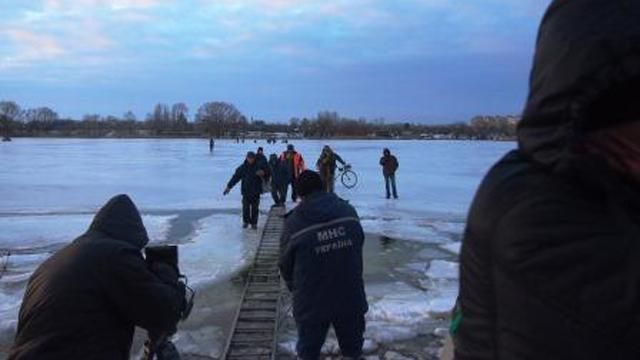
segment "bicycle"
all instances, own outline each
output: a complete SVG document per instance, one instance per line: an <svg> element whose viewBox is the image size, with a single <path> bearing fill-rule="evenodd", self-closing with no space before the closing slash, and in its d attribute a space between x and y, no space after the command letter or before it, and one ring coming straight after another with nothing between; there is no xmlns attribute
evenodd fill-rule
<svg viewBox="0 0 640 360"><path fill-rule="evenodd" d="M340 178L341 183L348 189L352 189L357 185L358 181L358 177L356 173L352 169L351 165L348 164L343 167L338 168L340 174L335 176Z"/></svg>

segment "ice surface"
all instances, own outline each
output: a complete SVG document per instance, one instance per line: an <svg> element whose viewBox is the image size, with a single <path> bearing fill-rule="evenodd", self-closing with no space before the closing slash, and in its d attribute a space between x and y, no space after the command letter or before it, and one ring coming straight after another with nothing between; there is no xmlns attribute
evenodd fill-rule
<svg viewBox="0 0 640 360"><path fill-rule="evenodd" d="M179 250L181 262L181 271L189 277L190 284L197 287L218 279L222 276L230 274L246 263L248 255L247 244L257 244L259 231L246 230L242 229L238 215L217 214L199 221L196 232L187 242L180 245ZM265 217L260 217L262 223Z"/></svg>
<svg viewBox="0 0 640 360"><path fill-rule="evenodd" d="M461 242L453 242L455 243L442 244L440 247L454 254L459 255L461 250Z"/></svg>
<svg viewBox="0 0 640 360"><path fill-rule="evenodd" d="M428 305L432 313L437 314L444 314L449 312L454 307L458 292L459 265L455 262L440 260L432 260L426 272L428 279L422 281L422 285L427 289L428 297Z"/></svg>
<svg viewBox="0 0 640 360"><path fill-rule="evenodd" d="M0 248L11 249L23 249L47 247L47 246L69 242L86 231L89 226L92 219L92 215L74 215L54 215L32 216L14 216L0 217L0 227L3 231L0 232Z"/></svg>
<svg viewBox="0 0 640 360"><path fill-rule="evenodd" d="M283 152L285 144L250 143L236 144L230 141L218 141L213 154L209 154L206 141L193 139L161 140L133 139L19 139L0 149L5 171L0 172L0 213L33 211L93 211L116 193L129 193L142 209L236 208L240 193L236 188L229 197L223 197L221 193L233 170L242 162L245 152L263 146L266 154ZM328 143L350 164L358 175L359 183L355 189L347 190L338 181L337 192L357 205L362 215L379 215L390 207L405 215L433 212L463 215L482 176L496 160L516 144L507 142L407 141L350 141L331 140L327 141L296 141L292 142L304 157L308 167L313 167L323 145ZM378 162L384 147L388 147L399 158L400 166L397 176L400 201L384 199L384 182Z"/></svg>
<svg viewBox="0 0 640 360"><path fill-rule="evenodd" d="M231 273L246 261L248 244L257 241L257 234L239 229L240 190L238 186L225 198L222 191L233 171L242 162L245 152L263 146L266 154L282 152L287 145L248 142L236 145L231 141L216 141L215 153L209 154L207 140L187 139L166 140L131 139L15 139L10 145L0 147L0 156L3 166L0 174L0 250L11 249L15 253L9 258L8 271L0 280L0 344L7 344L1 336L8 336L14 327L24 283L33 269L53 251L85 231L95 211L113 195L128 193L145 215L143 219L153 243L166 242L176 215L151 215L147 213L178 214L184 210L218 210L215 215L199 220L196 231L184 239L179 239L181 264L195 286L201 286ZM406 141L330 141L291 141L303 156L308 166L313 167L323 145L328 144L352 165L359 178L358 186L348 191L337 181L336 192L356 206L366 232L396 239L435 244L453 255L458 253L467 209L477 186L490 166L516 144L505 142ZM421 290L407 284L367 288L371 299L368 329L372 339L384 342L415 336L420 330L420 324L433 314L449 311L457 292L457 272L453 263L431 261L427 270L428 258L414 268L424 276ZM400 168L397 177L399 200L385 200L383 179L378 161L385 146L399 158ZM184 334L183 341L197 347L198 333ZM265 195L263 204L271 201Z"/></svg>
<svg viewBox="0 0 640 360"><path fill-rule="evenodd" d="M426 272L427 276L434 279L457 279L459 276L459 267L458 263L448 261L440 260L432 260Z"/></svg>

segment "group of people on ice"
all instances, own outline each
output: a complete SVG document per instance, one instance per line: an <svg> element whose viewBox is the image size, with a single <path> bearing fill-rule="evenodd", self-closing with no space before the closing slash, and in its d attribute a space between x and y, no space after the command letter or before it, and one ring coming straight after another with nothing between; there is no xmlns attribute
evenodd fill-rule
<svg viewBox="0 0 640 360"><path fill-rule="evenodd" d="M289 186L291 189L291 200L296 203L299 196L295 182L306 168L304 158L295 148L293 144L288 144L286 150L279 156L274 153L267 160L263 148L259 147L256 152L248 152L242 164L237 168L222 193L226 196L236 184L241 183L243 226L257 229L261 193L270 192L275 206L284 206L287 198ZM339 163L344 167L350 166L330 146L325 145L316 163L316 169L322 181L322 188L324 192L333 193L335 189L335 175ZM398 159L392 154L389 149L385 148L379 162L384 176L386 191L386 198L398 198L395 178L395 174L399 167Z"/></svg>

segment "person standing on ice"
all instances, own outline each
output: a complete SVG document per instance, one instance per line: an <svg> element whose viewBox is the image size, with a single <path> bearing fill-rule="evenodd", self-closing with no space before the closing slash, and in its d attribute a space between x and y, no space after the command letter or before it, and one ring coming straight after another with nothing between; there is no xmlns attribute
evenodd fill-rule
<svg viewBox="0 0 640 360"><path fill-rule="evenodd" d="M297 180L299 176L305 169L305 165L303 157L299 153L295 151L293 144L287 144L287 150L281 154L280 159L284 161L287 165L290 178L289 184L291 184L292 192L292 201L295 202L297 201L297 194L295 185Z"/></svg>
<svg viewBox="0 0 640 360"><path fill-rule="evenodd" d="M324 187L324 191L332 193L334 192L335 176L335 172L337 168L337 162L341 163L343 167L347 165L344 160L327 145L325 145L319 158L316 163L316 167L323 181Z"/></svg>
<svg viewBox="0 0 640 360"><path fill-rule="evenodd" d="M271 177L271 192L275 207L276 206L284 206L286 201L288 184L290 177L286 163L278 158L277 154L270 154L269 165Z"/></svg>
<svg viewBox="0 0 640 360"><path fill-rule="evenodd" d="M306 360L318 359L330 325L335 330L343 357L357 359L362 356L363 336L365 328L365 315L368 310L363 278L363 252L364 234L356 209L334 194L323 191L323 183L318 173L307 170L298 177L297 190L302 199L301 203L286 216L284 229L281 239L279 267L288 288L293 294L293 312L298 332L297 354L299 358Z"/></svg>
<svg viewBox="0 0 640 360"><path fill-rule="evenodd" d="M210 153L212 153L214 149L214 144L215 146L214 139L212 138L210 138L209 143L209 147Z"/></svg>
<svg viewBox="0 0 640 360"><path fill-rule="evenodd" d="M477 192L469 216L461 251L460 296L452 327L456 360L482 359L640 359L640 265L640 74L640 2L628 0L600 0L564 1L555 0L548 9L540 27L527 105L517 131L518 149L509 153L491 169Z"/></svg>
<svg viewBox="0 0 640 360"><path fill-rule="evenodd" d="M87 232L57 252L39 266L29 279L20 310L15 341L9 353L8 359L129 359L135 326L139 326L154 334L173 333L184 307L185 288L178 280L179 270L168 264L156 263L150 268L140 252L150 241L137 208L128 196L120 195L111 199L99 210Z"/></svg>
<svg viewBox="0 0 640 360"><path fill-rule="evenodd" d="M396 157L392 155L389 149L385 148L383 151L383 155L380 160L379 163L382 167L383 174L385 182L386 194L386 198L390 200L391 194L390 187L393 194L394 199L398 199L396 184L395 173L399 167L399 163Z"/></svg>
<svg viewBox="0 0 640 360"><path fill-rule="evenodd" d="M248 152L245 159L244 163L237 168L234 174L228 183L223 193L224 195L228 195L232 188L239 182L241 182L242 205L243 227L246 228L250 226L255 230L258 222L260 197L262 193L262 189L263 178L267 175L268 169L262 164L257 162L256 158L256 154L252 152Z"/></svg>

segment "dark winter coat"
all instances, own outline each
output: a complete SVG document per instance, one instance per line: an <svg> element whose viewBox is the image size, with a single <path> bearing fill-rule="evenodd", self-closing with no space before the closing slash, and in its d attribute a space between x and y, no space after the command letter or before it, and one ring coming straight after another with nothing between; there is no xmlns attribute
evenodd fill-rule
<svg viewBox="0 0 640 360"><path fill-rule="evenodd" d="M324 152L319 158L316 163L316 165L321 175L326 175L324 174L334 175L337 168L337 162L342 163L340 164L345 165L345 161L337 154L333 152L328 154Z"/></svg>
<svg viewBox="0 0 640 360"><path fill-rule="evenodd" d="M267 157L264 154L258 153L256 155L256 164L257 162L260 167L267 167L268 165L268 161Z"/></svg>
<svg viewBox="0 0 640 360"><path fill-rule="evenodd" d="M385 156L381 157L380 162L379 162L383 169L383 175L385 176L389 176L394 175L397 170L399 167L399 163L396 157L392 155L388 155L390 156Z"/></svg>
<svg viewBox="0 0 640 360"><path fill-rule="evenodd" d="M640 353L640 260L640 196L637 184L631 185L603 160L579 151L584 134L581 130L608 119L592 117L589 108L608 90L640 74L640 1L585 0L581 1L555 1L544 18L539 37L528 104L518 131L519 148L508 155L492 168L482 184L472 205L462 247L459 304L463 316L454 336L456 360L478 359L640 359Z"/></svg>
<svg viewBox="0 0 640 360"><path fill-rule="evenodd" d="M183 304L184 294L177 285L177 273L164 279L149 271L141 254L141 250L148 242L147 234L136 207L127 196L122 195L112 199L99 211L87 232L56 253L38 267L29 280L20 311L16 338L8 359L128 359L135 326L159 332L175 328Z"/></svg>
<svg viewBox="0 0 640 360"><path fill-rule="evenodd" d="M289 171L288 167L285 162L276 157L269 160L269 165L271 177L272 184L276 186L283 186L288 185L291 177Z"/></svg>
<svg viewBox="0 0 640 360"><path fill-rule="evenodd" d="M293 313L297 321L327 321L343 315L365 314L368 308L363 281L363 252L364 234L355 209L345 201L330 193L318 192L305 199L286 217L285 228L281 241L280 269L282 275L293 295Z"/></svg>
<svg viewBox="0 0 640 360"><path fill-rule="evenodd" d="M262 178L256 174L260 170L264 171L266 175L268 172L268 168L264 166L262 162L255 161L253 164L249 164L246 160L242 165L238 167L226 186L230 189L233 188L237 183L241 181L241 195L250 197L259 196L262 194L263 186L263 182Z"/></svg>

